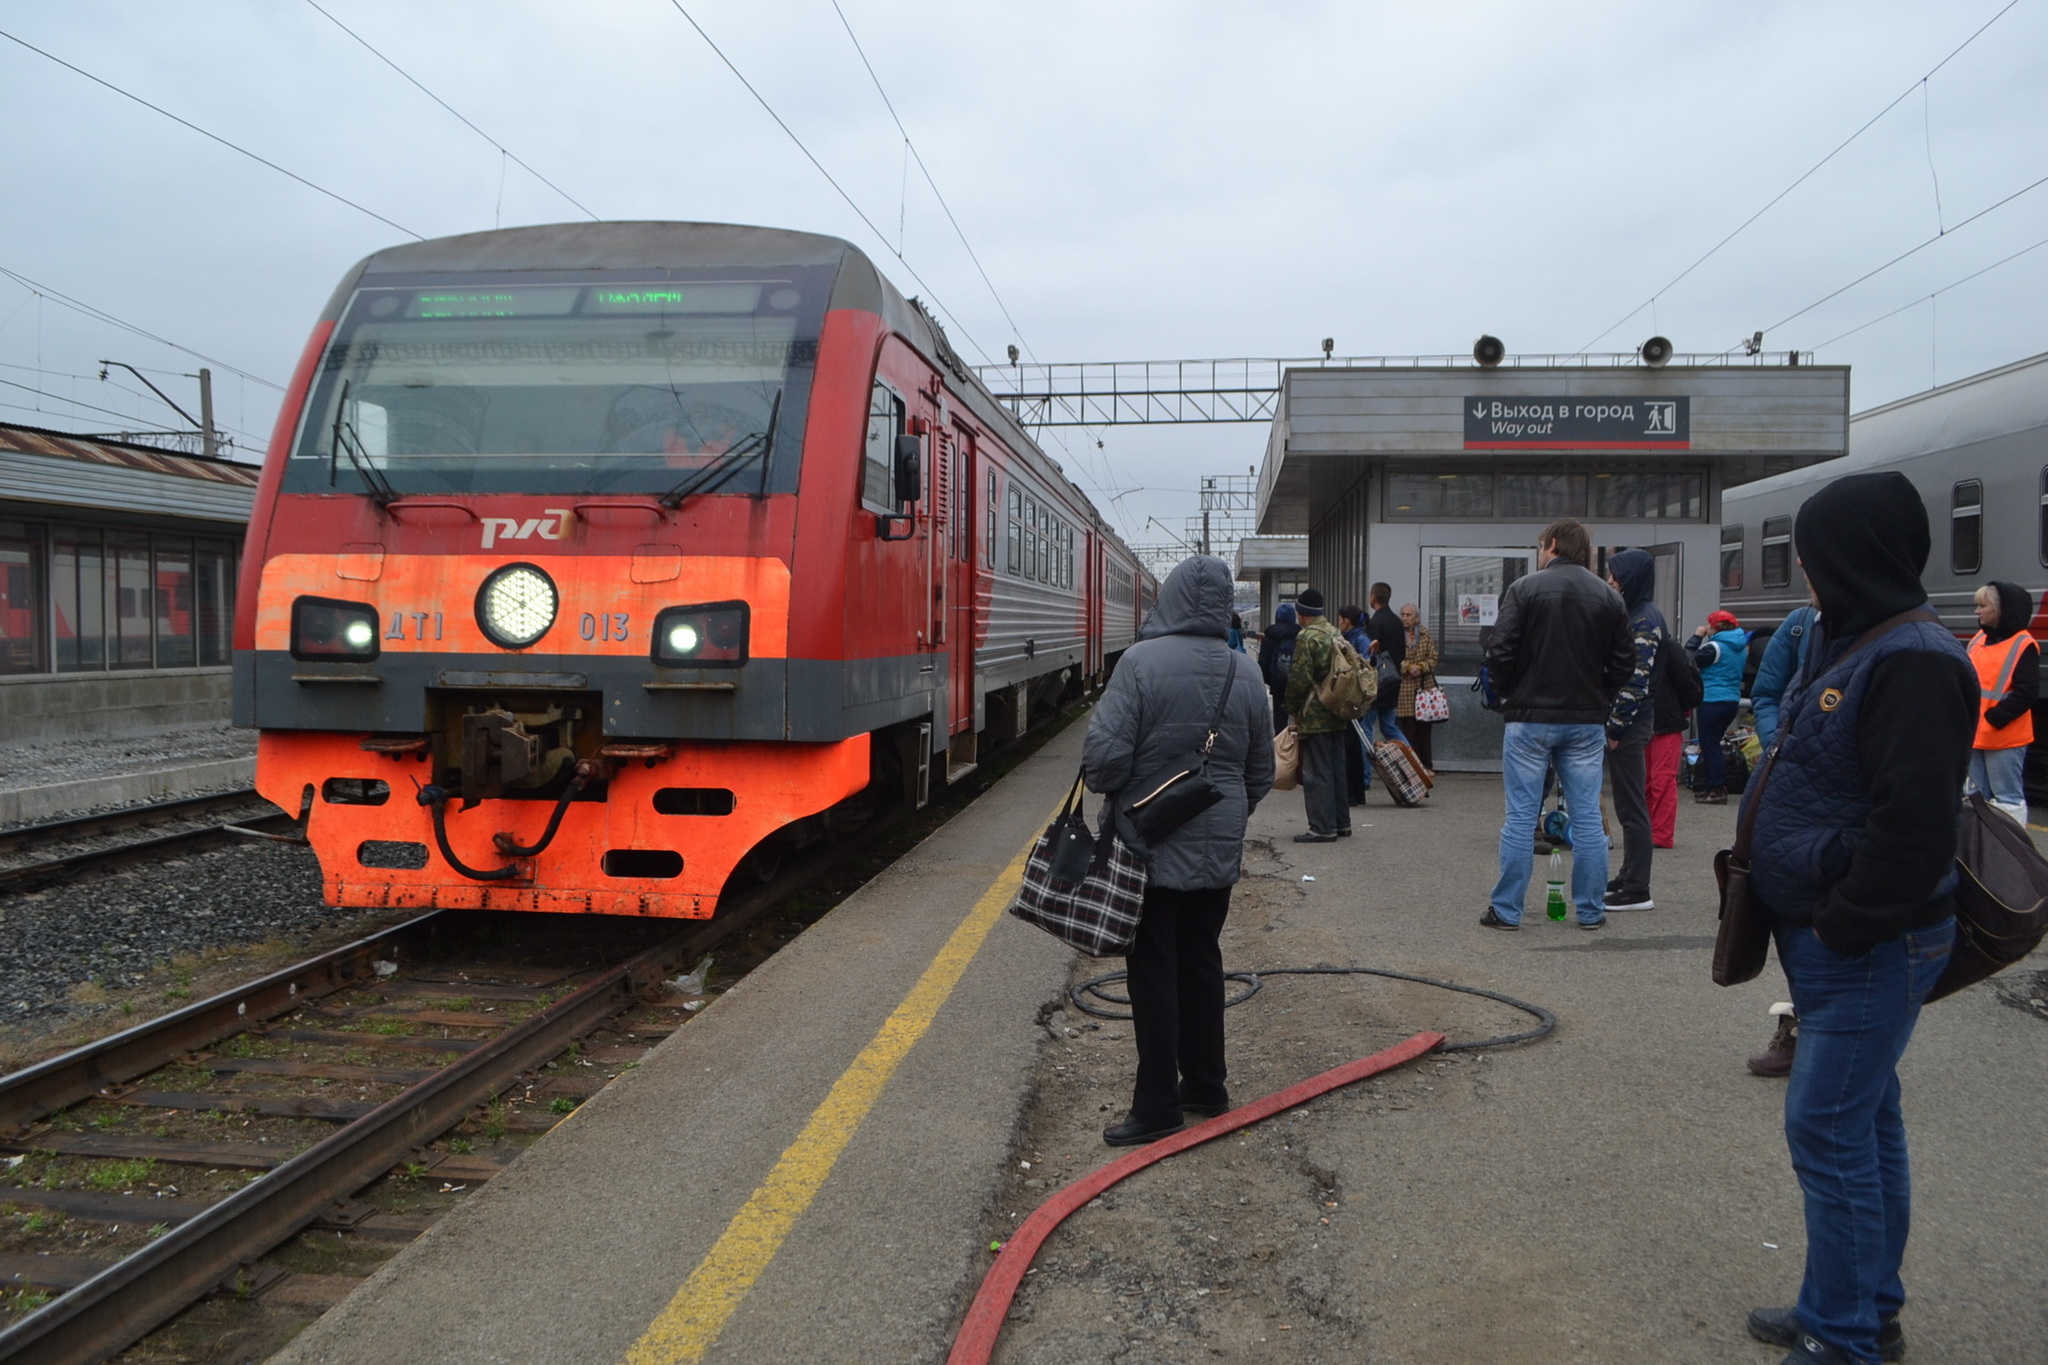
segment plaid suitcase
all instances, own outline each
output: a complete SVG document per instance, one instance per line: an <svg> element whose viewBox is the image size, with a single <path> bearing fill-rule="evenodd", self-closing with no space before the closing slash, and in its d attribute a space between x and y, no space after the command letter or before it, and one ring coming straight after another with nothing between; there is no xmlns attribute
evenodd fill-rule
<svg viewBox="0 0 2048 1365"><path fill-rule="evenodd" d="M1430 784L1409 746L1399 741L1385 740L1375 743L1367 740L1362 724L1353 723L1370 759L1374 771L1397 806L1412 807L1419 805L1425 797Z"/></svg>

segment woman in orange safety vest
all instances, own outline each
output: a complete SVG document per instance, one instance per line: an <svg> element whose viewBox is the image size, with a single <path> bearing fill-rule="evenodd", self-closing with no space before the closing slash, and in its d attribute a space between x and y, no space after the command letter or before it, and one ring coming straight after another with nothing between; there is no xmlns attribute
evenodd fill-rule
<svg viewBox="0 0 2048 1365"><path fill-rule="evenodd" d="M1995 580L1979 588L1975 595L1975 612L1982 628L1969 644L1969 655L1979 677L1981 710L1969 772L1969 787L2025 825L2027 819L2024 769L2026 752L2034 737L2032 709L2039 692L2039 648L2028 628L2035 612L2031 595L2017 584Z"/></svg>

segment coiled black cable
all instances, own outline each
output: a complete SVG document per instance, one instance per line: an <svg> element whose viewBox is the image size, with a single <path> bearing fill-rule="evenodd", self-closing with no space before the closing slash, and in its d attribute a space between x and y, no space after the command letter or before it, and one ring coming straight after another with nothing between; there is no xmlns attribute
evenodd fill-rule
<svg viewBox="0 0 2048 1365"><path fill-rule="evenodd" d="M1556 1016L1545 1008L1493 990L1381 968L1363 967L1314 966L1273 968L1251 971L1226 971L1224 979L1246 984L1247 989L1225 1000L1226 1009L1245 1003L1262 989L1265 977L1292 975L1370 975L1433 987L1493 1000L1530 1015L1539 1021L1534 1029L1472 1041L1446 1042L1438 1051L1449 1052L1505 1047L1541 1040L1556 1028ZM1116 971L1091 978L1071 988L1068 998L1077 1009L1096 1018L1128 1021L1132 1015L1099 1008L1088 997L1113 1005L1130 1005L1129 997L1113 995L1102 987L1127 979L1127 971Z"/></svg>
<svg viewBox="0 0 2048 1365"><path fill-rule="evenodd" d="M446 790L436 785L421 787L417 796L418 803L430 807L432 824L439 851L452 870L469 879L481 881L493 881L510 879L519 875L519 867L514 864L486 871L475 870L463 863L451 849L445 826Z"/></svg>

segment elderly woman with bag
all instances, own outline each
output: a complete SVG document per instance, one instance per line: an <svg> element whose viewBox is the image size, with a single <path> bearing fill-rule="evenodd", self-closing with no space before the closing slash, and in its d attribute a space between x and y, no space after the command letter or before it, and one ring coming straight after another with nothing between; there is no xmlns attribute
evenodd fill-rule
<svg viewBox="0 0 2048 1365"><path fill-rule="evenodd" d="M1146 847L1148 871L1142 914L1126 963L1139 1062L1130 1112L1104 1130L1104 1141L1119 1146L1151 1142L1181 1130L1187 1117L1210 1118L1229 1109L1224 1052L1224 987L1220 934L1240 868L1246 820L1272 786L1274 761L1267 703L1256 664L1226 645L1234 590L1231 570L1219 558L1200 556L1186 559L1170 574L1135 644L1122 655L1091 721L1084 748L1083 775L1089 788L1109 795L1128 839L1129 808L1208 746L1200 775L1215 786L1219 799Z"/></svg>
<svg viewBox="0 0 2048 1365"><path fill-rule="evenodd" d="M1436 681L1435 668L1440 655L1432 637L1422 624L1417 606L1411 602L1401 607L1399 615L1406 634L1407 648L1401 668L1402 676L1396 715L1425 774L1434 778L1431 727L1448 718L1448 700Z"/></svg>

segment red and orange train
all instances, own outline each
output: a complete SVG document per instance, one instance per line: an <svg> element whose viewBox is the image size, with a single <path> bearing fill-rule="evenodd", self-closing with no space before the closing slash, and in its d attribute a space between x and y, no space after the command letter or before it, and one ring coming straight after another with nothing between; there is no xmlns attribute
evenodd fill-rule
<svg viewBox="0 0 2048 1365"><path fill-rule="evenodd" d="M974 766L984 736L1021 732L1034 711L1103 677L1148 610L1154 584L1088 501L957 358L937 324L843 240L725 224L620 223L511 229L380 251L348 273L312 333L280 413L248 535L235 636L236 722L260 729L257 786L270 801L304 814L331 903L708 917L733 876L772 869L779 853Z"/></svg>

